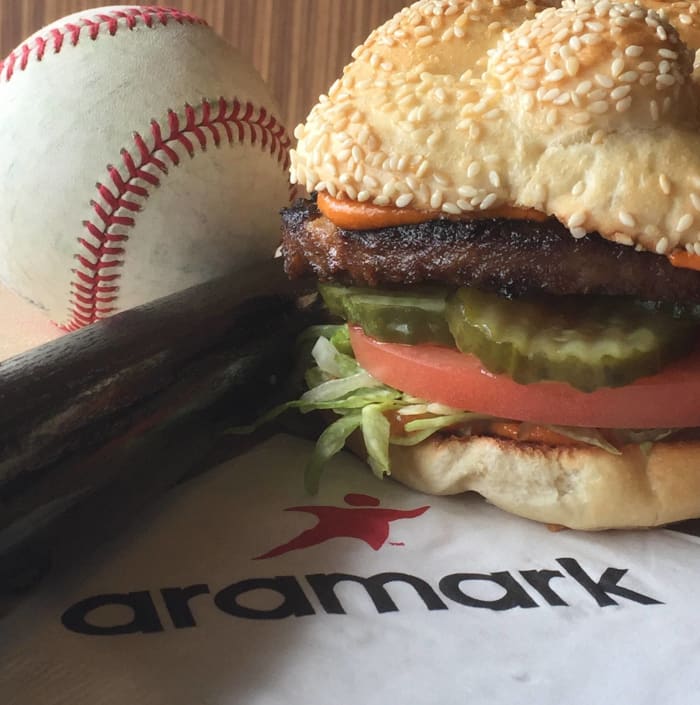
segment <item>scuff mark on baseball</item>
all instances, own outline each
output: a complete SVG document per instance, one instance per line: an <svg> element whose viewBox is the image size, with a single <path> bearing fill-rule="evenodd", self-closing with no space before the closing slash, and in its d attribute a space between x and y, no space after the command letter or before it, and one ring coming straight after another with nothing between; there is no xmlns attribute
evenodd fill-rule
<svg viewBox="0 0 700 705"><path fill-rule="evenodd" d="M0 64L0 281L40 307L60 326L70 331L115 313L273 255L278 242L278 210L289 201L288 162L289 139L269 90L255 70L202 20L180 10L134 6L114 6L76 13L35 33Z"/></svg>

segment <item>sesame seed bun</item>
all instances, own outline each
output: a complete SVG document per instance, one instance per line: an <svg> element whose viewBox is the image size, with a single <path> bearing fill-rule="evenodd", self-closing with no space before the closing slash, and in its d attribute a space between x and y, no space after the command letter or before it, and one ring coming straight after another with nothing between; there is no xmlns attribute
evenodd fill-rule
<svg viewBox="0 0 700 705"><path fill-rule="evenodd" d="M700 442L658 442L653 445L648 455L637 445L627 445L619 456L597 448L586 446L551 446L484 436L463 437L451 436L435 436L414 447L391 446L391 476L403 484L428 494L445 495L474 491L505 511L540 522L581 530L651 527L700 516ZM351 449L362 457L366 455L360 439L352 439Z"/></svg>
<svg viewBox="0 0 700 705"><path fill-rule="evenodd" d="M534 208L565 222L574 238L596 231L608 239L663 255L679 249L700 254L700 76L694 68L695 47L700 46L699 2L620 4L582 0L554 8L530 0L419 0L376 30L353 54L354 60L295 132L299 144L292 155L292 180L314 190L355 201L455 214L507 205Z"/></svg>

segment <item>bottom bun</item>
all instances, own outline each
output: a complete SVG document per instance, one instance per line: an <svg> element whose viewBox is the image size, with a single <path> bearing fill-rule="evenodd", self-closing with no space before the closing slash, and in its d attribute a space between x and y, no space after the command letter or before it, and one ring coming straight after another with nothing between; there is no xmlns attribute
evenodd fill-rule
<svg viewBox="0 0 700 705"><path fill-rule="evenodd" d="M700 516L700 442L657 442L646 454L638 445L628 445L618 456L592 446L552 446L484 436L467 437L437 435L414 447L390 446L391 477L412 488L430 494L445 495L474 491L505 511L537 521L582 530L651 527ZM362 457L366 455L360 439L353 439L349 446Z"/></svg>

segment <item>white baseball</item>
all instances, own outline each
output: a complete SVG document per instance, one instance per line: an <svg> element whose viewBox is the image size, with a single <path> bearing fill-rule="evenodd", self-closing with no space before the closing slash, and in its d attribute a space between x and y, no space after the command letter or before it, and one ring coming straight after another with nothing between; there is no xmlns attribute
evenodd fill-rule
<svg viewBox="0 0 700 705"><path fill-rule="evenodd" d="M43 309L59 325L70 331L112 314L273 255L279 239L278 210L290 200L287 172L289 140L270 92L254 69L229 45L199 19L178 10L123 6L102 8L71 15L37 32L0 64L0 281Z"/></svg>

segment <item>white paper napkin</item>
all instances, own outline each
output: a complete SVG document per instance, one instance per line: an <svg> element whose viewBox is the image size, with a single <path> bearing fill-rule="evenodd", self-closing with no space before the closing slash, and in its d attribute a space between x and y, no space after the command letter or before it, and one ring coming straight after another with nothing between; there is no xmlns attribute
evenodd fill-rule
<svg viewBox="0 0 700 705"><path fill-rule="evenodd" d="M697 538L666 530L590 534L559 532L504 514L475 496L440 498L423 496L389 481L377 481L360 462L343 453L324 474L320 495L311 498L303 491L302 472L311 444L281 435L175 491L144 516L128 534L106 546L71 576L51 579L0 623L0 702L4 705L276 705L486 703L555 705L696 703L700 689L700 615L697 586L700 552Z"/></svg>

